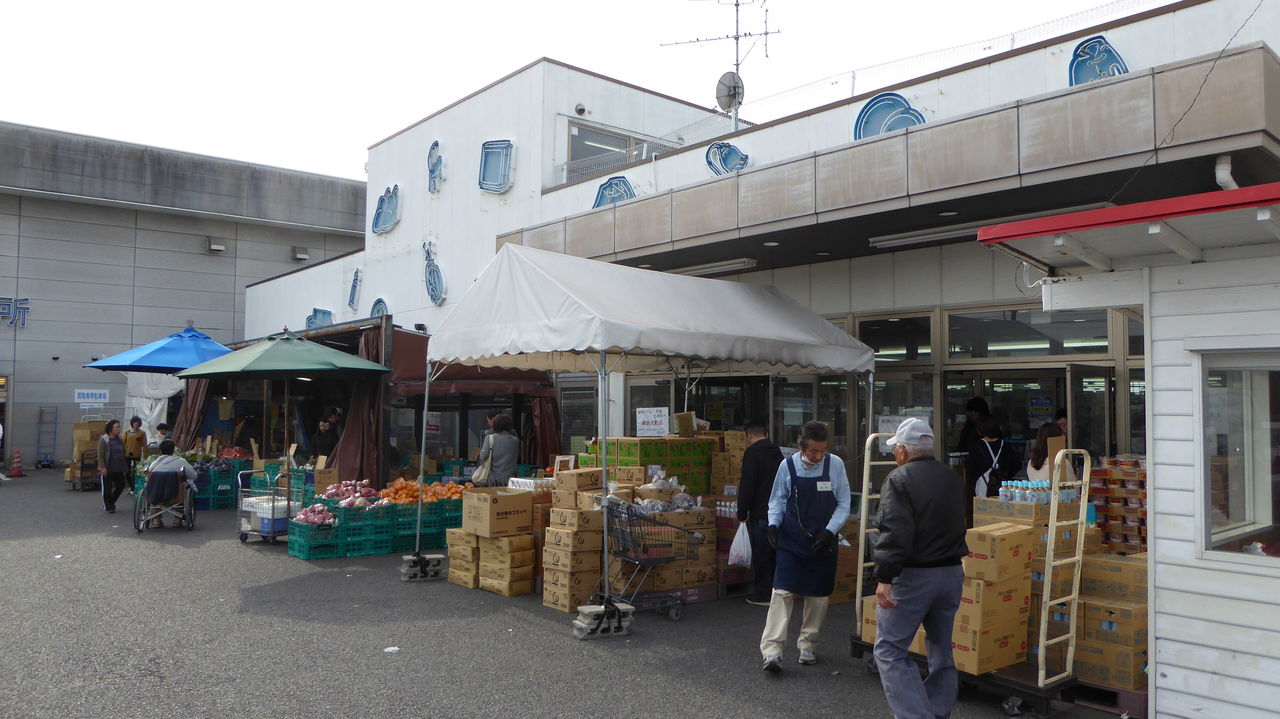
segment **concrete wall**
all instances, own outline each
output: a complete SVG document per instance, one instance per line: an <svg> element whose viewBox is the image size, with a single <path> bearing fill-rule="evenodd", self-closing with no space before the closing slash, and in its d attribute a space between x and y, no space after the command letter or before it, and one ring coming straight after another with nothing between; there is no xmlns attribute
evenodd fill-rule
<svg viewBox="0 0 1280 719"><path fill-rule="evenodd" d="M0 296L30 298L27 327L0 324L0 373L9 381L5 425L6 453L19 449L28 464L37 460L36 430L39 407L57 406L60 422L55 460L70 457L70 424L84 412L71 401L76 388L109 388L112 406L124 404L124 375L85 369L80 365L161 338L191 323L221 343L245 339L245 285L356 249L361 245L364 183L10 124L0 122ZM293 260L293 247L307 248L309 261ZM207 251L211 240L226 246L221 254Z"/></svg>

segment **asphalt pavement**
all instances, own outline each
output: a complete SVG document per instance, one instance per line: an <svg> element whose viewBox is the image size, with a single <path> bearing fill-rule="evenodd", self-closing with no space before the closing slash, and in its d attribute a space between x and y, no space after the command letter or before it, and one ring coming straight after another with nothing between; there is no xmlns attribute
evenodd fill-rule
<svg viewBox="0 0 1280 719"><path fill-rule="evenodd" d="M539 596L508 598L439 582L401 583L399 555L307 561L288 556L285 545L238 541L234 509L199 513L195 531L168 528L137 534L131 526L131 497L123 495L118 514L104 514L97 492L70 492L58 471L36 471L0 485L0 677L0 716L29 718L318 717L830 717L889 718L878 679L849 654L849 636L855 625L853 605L833 606L826 620L816 666L799 666L793 649L777 677L763 674L757 647L766 611L735 598L687 607L679 623L653 614L638 615L630 636L582 641L570 636L570 616L542 606ZM1003 718L1002 695L965 690L952 717L962 719ZM1063 704L1051 716L1057 719L1099 719L1108 715Z"/></svg>

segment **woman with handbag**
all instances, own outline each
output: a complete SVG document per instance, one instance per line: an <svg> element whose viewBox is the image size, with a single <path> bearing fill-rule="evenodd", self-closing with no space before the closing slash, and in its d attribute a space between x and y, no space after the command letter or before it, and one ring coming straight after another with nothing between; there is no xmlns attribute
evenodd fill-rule
<svg viewBox="0 0 1280 719"><path fill-rule="evenodd" d="M506 486L509 479L515 475L520 444L519 438L512 432L513 424L511 417L505 414L499 414L493 418L492 427L493 432L484 438L478 460L477 467L471 479L478 486Z"/></svg>

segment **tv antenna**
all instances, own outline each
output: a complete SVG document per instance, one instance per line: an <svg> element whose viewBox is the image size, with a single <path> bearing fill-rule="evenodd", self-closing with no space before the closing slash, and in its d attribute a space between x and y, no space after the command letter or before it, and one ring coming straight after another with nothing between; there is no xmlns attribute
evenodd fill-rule
<svg viewBox="0 0 1280 719"><path fill-rule="evenodd" d="M716 92L717 102L722 110L731 112L734 132L739 129L738 108L742 105L744 94L744 86L740 74L740 66L745 57L741 52L740 45L742 39L749 38L763 39L765 56L768 57L768 36L780 33L780 30L770 30L768 24L767 0L762 0L759 7L764 10L764 29L759 32L745 32L741 31L740 12L742 6L755 4L755 0L715 0L722 5L733 4L735 13L734 34L665 43L659 46L672 46L704 43L732 39L734 43L734 70L724 74L717 83ZM754 43L747 50L747 56L756 47Z"/></svg>

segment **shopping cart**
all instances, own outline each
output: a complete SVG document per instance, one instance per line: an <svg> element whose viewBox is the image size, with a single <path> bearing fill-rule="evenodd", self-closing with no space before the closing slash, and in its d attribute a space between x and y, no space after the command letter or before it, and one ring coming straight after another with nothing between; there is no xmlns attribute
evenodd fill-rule
<svg viewBox="0 0 1280 719"><path fill-rule="evenodd" d="M700 535L646 516L635 504L612 499L604 503L609 529L609 549L620 562L611 563L610 577L603 577L602 593L598 598L600 606L630 606L630 610L654 610L677 623L684 611L685 601L680 591L645 590L646 582L655 569L661 565L698 558L699 551L713 551L714 545L704 545ZM598 617L593 613L590 622L582 622L582 616L573 625L573 635L582 638L602 633L602 627L595 625L606 623L611 616L618 622L630 623L630 613L624 608L622 613L603 612ZM623 633L620 625L611 633Z"/></svg>

